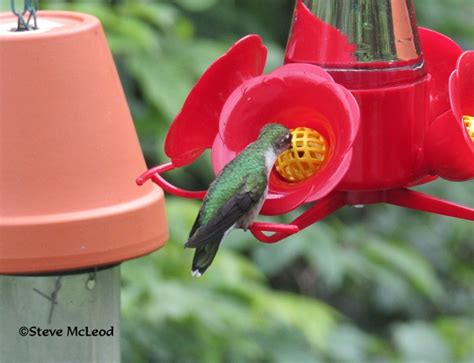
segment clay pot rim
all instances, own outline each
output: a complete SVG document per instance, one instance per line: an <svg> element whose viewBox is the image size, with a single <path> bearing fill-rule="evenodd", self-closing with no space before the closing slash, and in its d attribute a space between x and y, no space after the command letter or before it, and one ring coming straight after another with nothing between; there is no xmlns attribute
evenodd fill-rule
<svg viewBox="0 0 474 363"><path fill-rule="evenodd" d="M117 215L121 215L133 212L142 208L146 208L151 204L164 197L164 193L160 188L154 187L148 193L138 198L107 206L99 207L92 209L80 210L60 213L56 213L35 215L23 215L10 217L0 216L0 229L3 227L27 226L42 225L49 225L57 223L78 222L82 221L95 220L102 218L109 218Z"/></svg>
<svg viewBox="0 0 474 363"><path fill-rule="evenodd" d="M2 42L7 41L12 41L14 42L41 38L44 39L67 35L85 31L98 25L101 22L95 16L84 13L69 11L43 11L38 11L37 15L39 19L43 18L47 18L52 20L57 19L63 19L75 22L73 22L64 24L64 26L53 28L44 32L28 31L22 32L0 33L0 39ZM0 13L0 23L8 19L14 20L16 18L13 13Z"/></svg>

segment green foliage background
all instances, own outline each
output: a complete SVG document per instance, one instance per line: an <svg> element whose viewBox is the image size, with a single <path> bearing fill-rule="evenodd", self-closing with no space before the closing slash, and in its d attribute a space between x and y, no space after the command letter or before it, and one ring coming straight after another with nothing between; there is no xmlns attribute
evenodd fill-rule
<svg viewBox="0 0 474 363"><path fill-rule="evenodd" d="M199 203L167 197L170 242L157 253L123 264L122 323L124 362L327 362L474 363L474 233L473 223L380 205L358 210L347 208L306 230L275 245L263 245L244 232L234 232L226 242L209 272L201 280L190 277L191 252L182 248L198 210ZM152 166L164 161L163 141L170 123L180 108L191 87L208 65L240 37L249 33L259 33L269 49L268 70L281 64L294 0L283 0L67 1L43 0L41 8L70 9L96 14L102 22L119 70L148 164ZM474 2L470 0L415 0L419 24L448 34L467 48L474 48ZM181 186L196 189L205 188L212 179L208 157L202 157L197 164L171 174L171 180ZM474 205L474 187L472 182L452 183L438 181L420 189L448 199Z"/></svg>

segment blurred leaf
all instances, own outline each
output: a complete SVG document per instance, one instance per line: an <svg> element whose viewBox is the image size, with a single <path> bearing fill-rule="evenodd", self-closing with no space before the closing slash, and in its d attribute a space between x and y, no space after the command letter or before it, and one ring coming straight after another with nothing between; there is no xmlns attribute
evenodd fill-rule
<svg viewBox="0 0 474 363"><path fill-rule="evenodd" d="M303 332L310 343L323 351L326 347L327 336L335 326L335 312L328 307L316 301L312 301L289 294L280 293L276 299L269 304L264 294L258 298L257 307L262 310L262 313L268 313L288 324L292 325Z"/></svg>
<svg viewBox="0 0 474 363"><path fill-rule="evenodd" d="M183 7L184 8L190 11L203 11L213 6L217 3L217 0L198 0L200 1L192 0L176 0L176 3Z"/></svg>
<svg viewBox="0 0 474 363"><path fill-rule="evenodd" d="M178 9L170 4L162 3L157 3L157 4L149 2L145 4L138 2L127 2L124 6L119 8L121 15L125 17L132 15L138 17L144 21L148 22L163 31L170 31L180 17Z"/></svg>
<svg viewBox="0 0 474 363"><path fill-rule="evenodd" d="M428 363L444 363L453 361L451 355L449 348L443 340L439 333L428 324L420 322L409 323L396 325L393 330L393 335L394 343L399 350L404 358L407 362Z"/></svg>
<svg viewBox="0 0 474 363"><path fill-rule="evenodd" d="M443 294L443 290L436 278L431 267L418 255L407 247L386 242L384 243L376 240L368 243L365 247L365 251L369 257L376 262L393 269L398 273L404 275L410 280L414 287L420 290L421 292L434 301L439 300Z"/></svg>
<svg viewBox="0 0 474 363"><path fill-rule="evenodd" d="M474 362L474 316L463 318L453 318L445 317L438 320L435 325L446 342L449 343L455 357L456 361L463 362Z"/></svg>
<svg viewBox="0 0 474 363"><path fill-rule="evenodd" d="M333 357L334 361L340 363L365 362L367 363L371 360L369 352L375 351L378 349L377 342L372 338L364 334L357 329L349 325L341 325L333 331L329 337L329 355Z"/></svg>

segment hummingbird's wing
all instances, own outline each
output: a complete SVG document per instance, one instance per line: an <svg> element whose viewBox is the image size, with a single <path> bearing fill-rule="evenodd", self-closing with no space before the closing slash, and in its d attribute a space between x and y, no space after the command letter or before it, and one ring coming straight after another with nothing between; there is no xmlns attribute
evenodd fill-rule
<svg viewBox="0 0 474 363"><path fill-rule="evenodd" d="M261 175L250 174L245 177L230 198L226 200L213 216L203 224L202 217L203 210L202 206L198 216L192 228L189 239L185 244L185 247L196 249L193 260L192 267L193 275L199 276L206 271L212 262L217 252L221 242L228 232L238 223L252 214L255 214L255 208L262 204L262 199L266 190L267 180L265 174Z"/></svg>
<svg viewBox="0 0 474 363"><path fill-rule="evenodd" d="M194 248L202 246L211 243L216 242L220 243L226 232L231 228L247 213L257 204L261 197L262 194L247 190L244 185L241 191L231 197L206 224L199 225L199 214L191 232L191 236L185 244L185 247Z"/></svg>
<svg viewBox="0 0 474 363"><path fill-rule="evenodd" d="M203 274L212 263L216 255L221 242L226 235L244 215L249 214L252 208L257 205L261 197L254 192L248 191L241 191L228 200L218 211L214 217L204 225L199 225L199 216L193 228L194 232L189 240L186 242L185 247L196 248L193 258L192 267L193 276L199 276Z"/></svg>

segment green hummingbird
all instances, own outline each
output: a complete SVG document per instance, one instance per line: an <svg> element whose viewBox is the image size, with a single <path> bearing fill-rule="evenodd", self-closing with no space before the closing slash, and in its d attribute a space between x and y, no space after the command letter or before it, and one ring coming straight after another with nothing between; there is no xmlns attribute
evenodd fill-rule
<svg viewBox="0 0 474 363"><path fill-rule="evenodd" d="M241 153L225 166L210 186L204 198L202 205L184 247L196 249L192 264L192 276L201 276L211 264L223 239L235 228L247 229L253 222L261 210L268 191L268 181L269 175L279 154L291 147L291 135L289 129L280 124L272 123L263 127L256 141L248 145Z"/></svg>

